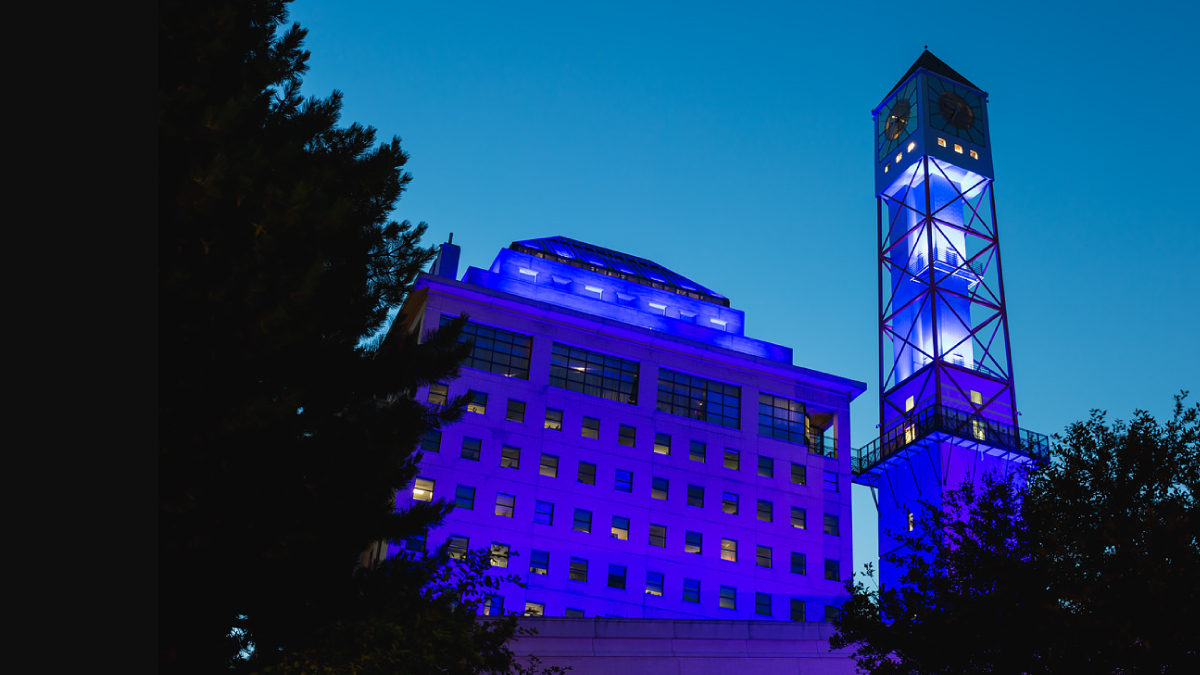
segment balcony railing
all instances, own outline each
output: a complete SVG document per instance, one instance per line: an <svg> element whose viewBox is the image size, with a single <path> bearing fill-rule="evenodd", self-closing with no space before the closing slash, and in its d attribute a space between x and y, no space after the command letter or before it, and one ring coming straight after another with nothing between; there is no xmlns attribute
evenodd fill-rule
<svg viewBox="0 0 1200 675"><path fill-rule="evenodd" d="M932 434L941 432L984 445L1038 459L1045 459L1051 450L1047 435L1022 429L949 407L935 404L926 407L904 419L873 442L855 450L852 459L852 473L857 474L865 473L906 447Z"/></svg>

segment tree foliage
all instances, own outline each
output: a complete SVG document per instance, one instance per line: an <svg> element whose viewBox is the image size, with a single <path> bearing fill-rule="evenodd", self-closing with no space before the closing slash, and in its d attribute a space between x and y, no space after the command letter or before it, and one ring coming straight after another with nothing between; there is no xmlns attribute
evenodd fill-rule
<svg viewBox="0 0 1200 675"><path fill-rule="evenodd" d="M353 574L356 558L374 541L396 541L439 521L450 507L440 502L394 512L394 493L416 476L416 446L425 429L450 423L462 413L461 406L431 407L411 399L419 385L452 379L469 346L457 343L461 320L418 342L416 335L396 336L379 350L359 346L380 329L434 253L418 243L427 226L387 219L410 180L398 137L377 145L374 128L339 124L341 94L304 100L299 93L308 53L301 48L306 31L286 24L286 0L167 0L159 5L159 382L160 653L163 672L213 672L235 666L251 670L301 648L351 615L381 630L393 630L365 615L356 600L372 586ZM390 573L411 588L423 578L412 566ZM249 660L237 656L246 643L255 645ZM406 608L418 616L445 606ZM414 592L399 599L428 599Z"/></svg>
<svg viewBox="0 0 1200 675"><path fill-rule="evenodd" d="M1186 393L1177 396L1173 419L1162 425L1144 411L1136 411L1132 422L1108 422L1104 413L1094 411L1088 421L1076 423L1055 439L1051 460L1027 475L986 476L978 487L968 483L947 493L942 509L923 503L913 532L893 534L908 550L889 559L904 570L898 587L878 589L868 580L848 580L851 596L836 623L838 631L830 643L835 648L853 646L859 667L870 673L1191 673L1200 665L1200 619L1196 608L1200 595L1200 562L1196 510L1197 490L1200 486L1200 404L1185 408Z"/></svg>

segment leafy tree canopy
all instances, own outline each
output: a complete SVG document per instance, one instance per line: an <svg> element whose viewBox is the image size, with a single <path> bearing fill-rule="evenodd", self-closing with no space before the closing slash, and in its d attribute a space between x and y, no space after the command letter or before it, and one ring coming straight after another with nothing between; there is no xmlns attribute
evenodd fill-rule
<svg viewBox="0 0 1200 675"><path fill-rule="evenodd" d="M163 673L214 672L232 667L251 670L275 664L282 654L297 653L355 621L370 637L397 631L396 613L372 614L368 596L388 580L398 591L386 599L409 603L405 617L444 613L449 606L417 591L435 575L427 566L391 566L387 572L352 574L361 552L374 542L398 541L439 521L450 507L440 501L394 512L394 493L414 479L418 457L413 451L424 431L454 421L462 406L430 407L409 396L422 384L453 379L469 345L457 343L462 319L418 342L416 334L395 335L379 350L360 346L385 325L388 310L397 306L434 252L418 243L427 226L387 219L410 180L398 138L378 144L374 128L339 124L341 94L304 100L299 93L308 53L301 48L305 30L286 24L286 0L164 0L159 7L158 139L159 143L160 443L160 654ZM495 656L505 625L490 638L473 628L411 634L406 644L476 646ZM442 626L465 628L444 615Z"/></svg>
<svg viewBox="0 0 1200 675"><path fill-rule="evenodd" d="M1162 425L1144 411L1136 411L1132 422L1108 422L1105 413L1094 411L1088 421L1076 423L1056 438L1050 461L1025 476L986 476L978 487L968 483L948 493L942 509L923 504L914 531L894 534L908 549L889 560L905 569L899 587L878 589L860 579L846 582L851 595L836 623L838 631L830 643L833 648L852 646L859 666L869 673L1191 673L1200 671L1200 550L1196 505L1200 474L1200 404L1185 407L1187 392L1177 396L1173 419Z"/></svg>

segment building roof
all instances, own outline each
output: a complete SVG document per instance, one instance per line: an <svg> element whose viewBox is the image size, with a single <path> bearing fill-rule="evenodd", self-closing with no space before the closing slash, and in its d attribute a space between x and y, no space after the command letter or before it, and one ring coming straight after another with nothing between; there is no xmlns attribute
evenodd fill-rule
<svg viewBox="0 0 1200 675"><path fill-rule="evenodd" d="M948 78L982 92L983 90L971 82L933 54L926 48L920 56L883 99L885 100L897 89L914 73L919 69L923 68L937 75Z"/></svg>
<svg viewBox="0 0 1200 675"><path fill-rule="evenodd" d="M727 307L731 305L727 298L653 261L560 236L512 242L510 249L561 262L574 266L680 294Z"/></svg>

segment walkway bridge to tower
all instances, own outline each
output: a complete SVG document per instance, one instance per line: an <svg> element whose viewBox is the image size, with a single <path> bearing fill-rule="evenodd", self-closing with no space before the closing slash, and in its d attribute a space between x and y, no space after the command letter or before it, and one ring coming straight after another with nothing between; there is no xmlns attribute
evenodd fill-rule
<svg viewBox="0 0 1200 675"><path fill-rule="evenodd" d="M1047 459L1050 449L1049 439L1047 435L1008 425L957 409L935 403L926 406L901 420L871 443L855 450L851 460L851 470L854 482L878 488L879 480L891 469L918 456L933 444L947 442L965 450L974 451L1018 464L1024 464Z"/></svg>

